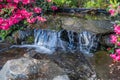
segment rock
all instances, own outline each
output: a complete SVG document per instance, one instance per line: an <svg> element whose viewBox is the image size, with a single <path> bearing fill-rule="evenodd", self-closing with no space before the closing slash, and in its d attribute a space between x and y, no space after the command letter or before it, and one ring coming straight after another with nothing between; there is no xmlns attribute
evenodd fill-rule
<svg viewBox="0 0 120 80"><path fill-rule="evenodd" d="M64 69L67 74L69 75L70 79L71 80L94 80L98 77L96 77L96 73L93 67L85 57L83 54L79 53L61 53L59 52L51 56L51 60L52 60L57 63L60 67Z"/></svg>
<svg viewBox="0 0 120 80"><path fill-rule="evenodd" d="M39 60L31 58L23 58L22 56L22 58L10 60L5 64L0 72L0 80L69 80L69 79L65 72L64 71L64 70L54 63L49 61L50 60Z"/></svg>
<svg viewBox="0 0 120 80"><path fill-rule="evenodd" d="M53 79L54 80L70 80L67 75L61 75L63 76L58 76Z"/></svg>
<svg viewBox="0 0 120 80"><path fill-rule="evenodd" d="M34 42L34 32L33 31L35 30L31 30L27 29L26 30L22 30L16 31L16 32L11 35L13 36L11 36L13 41L15 42L13 43L20 44L28 44L29 43L30 44ZM10 40L9 38L8 40Z"/></svg>
<svg viewBox="0 0 120 80"><path fill-rule="evenodd" d="M72 30L76 32L80 32L86 30L91 31L97 33L105 33L111 31L113 31L113 25L109 19L105 20L107 19L90 19L92 18L88 19L76 17L64 16L54 16L56 17L52 16L48 16L48 20L46 24L46 25L50 27L47 28L57 30L61 27L64 29L68 30Z"/></svg>

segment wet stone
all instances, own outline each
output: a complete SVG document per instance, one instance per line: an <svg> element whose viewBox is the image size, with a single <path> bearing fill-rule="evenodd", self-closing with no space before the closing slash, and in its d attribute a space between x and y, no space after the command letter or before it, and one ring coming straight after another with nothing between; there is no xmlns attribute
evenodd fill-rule
<svg viewBox="0 0 120 80"><path fill-rule="evenodd" d="M31 58L26 58L22 57L24 58L15 59L7 61L7 62L3 67L3 68L0 72L0 80L70 80L69 78L62 68L61 68L53 62L52 62L48 60L39 60Z"/></svg>
<svg viewBox="0 0 120 80"><path fill-rule="evenodd" d="M61 68L63 68L68 75L69 75L70 79L71 80L91 80L89 79L94 80L96 79L96 74L93 67L87 60L83 54L79 53L74 53L76 54L70 53L58 53L60 52L57 53L52 56L51 55L51 60L58 64Z"/></svg>

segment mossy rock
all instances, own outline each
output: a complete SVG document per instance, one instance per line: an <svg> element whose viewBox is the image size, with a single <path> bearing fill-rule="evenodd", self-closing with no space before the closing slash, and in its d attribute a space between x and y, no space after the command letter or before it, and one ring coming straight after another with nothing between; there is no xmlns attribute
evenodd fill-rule
<svg viewBox="0 0 120 80"><path fill-rule="evenodd" d="M34 36L28 36L25 41L27 42L25 43L31 43L29 44L34 43Z"/></svg>

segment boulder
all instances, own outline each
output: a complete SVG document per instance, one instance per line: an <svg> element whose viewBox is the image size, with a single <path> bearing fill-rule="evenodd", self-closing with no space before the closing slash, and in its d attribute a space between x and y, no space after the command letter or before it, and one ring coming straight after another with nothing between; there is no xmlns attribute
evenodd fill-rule
<svg viewBox="0 0 120 80"><path fill-rule="evenodd" d="M96 16L95 17L99 19L91 19L94 17L91 17L88 19L77 17L67 16L64 15L60 16L54 16L56 17L52 16L47 16L48 19L46 23L45 24L50 27L47 28L55 30L61 30L61 28L64 29L68 30L72 30L76 32L80 32L86 30L97 33L105 33L111 31L113 31L113 24L112 24L110 19L108 18L104 18L107 16L98 16L100 17Z"/></svg>
<svg viewBox="0 0 120 80"><path fill-rule="evenodd" d="M48 60L39 60L31 58L26 58L22 57L22 58L10 60L5 63L7 64L5 64L0 72L0 80L69 80L69 78L64 71L64 70L54 63Z"/></svg>

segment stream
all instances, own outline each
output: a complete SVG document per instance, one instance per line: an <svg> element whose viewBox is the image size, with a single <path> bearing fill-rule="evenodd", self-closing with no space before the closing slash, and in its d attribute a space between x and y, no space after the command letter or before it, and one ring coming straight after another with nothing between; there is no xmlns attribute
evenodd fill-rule
<svg viewBox="0 0 120 80"><path fill-rule="evenodd" d="M49 24L49 19L48 21L48 22L44 24L48 24L49 26L48 29L36 29L32 30L28 33L27 31L18 31L18 40L20 44L6 43L0 42L0 70L6 62L7 61L11 59L16 59L22 57L24 54L24 56L28 56L37 59L43 59L50 60L54 62L60 66L61 68L65 69L65 72L69 75L70 79L71 80L83 80L85 77L85 80L86 80L86 75L88 78L88 74L90 76L96 74L97 79L103 80L107 80L109 79L114 80L112 79L117 80L119 79L119 76L115 79L114 76L118 76L116 74L110 74L111 67L108 67L113 63L111 59L106 51L101 49L101 46L105 47L111 45L109 36L111 34L106 34L108 31L108 33L112 31L109 30L109 28L104 28L106 27L102 25L109 25L109 26L111 29L111 25L108 20L107 22L102 24L101 21L102 20L90 20L82 19L71 17L66 16L66 18L57 16L55 19L53 15L53 20L50 24L50 25ZM84 64L85 64L90 67L87 70L86 72L83 68L83 71L81 65ZM30 42L26 41L26 38L30 37L31 36L33 37L32 42L28 43ZM49 27L55 24L56 23L57 23L55 27ZM59 26L60 28L61 26L62 25L62 29L58 30ZM62 18L62 24L61 23L58 22L61 21ZM95 26L98 24L99 24L97 27ZM9 39L5 41L7 41L11 39L7 38ZM70 26L72 26L71 28L70 30ZM79 28L79 30L77 29L75 28ZM50 18L48 18L51 19L51 15ZM79 22L79 23L76 22L80 21ZM51 24L51 23L53 22L53 24ZM113 76L112 78L111 75Z"/></svg>

